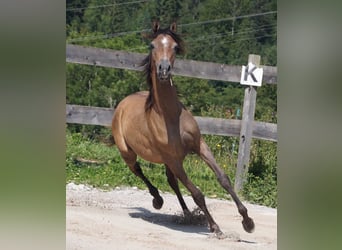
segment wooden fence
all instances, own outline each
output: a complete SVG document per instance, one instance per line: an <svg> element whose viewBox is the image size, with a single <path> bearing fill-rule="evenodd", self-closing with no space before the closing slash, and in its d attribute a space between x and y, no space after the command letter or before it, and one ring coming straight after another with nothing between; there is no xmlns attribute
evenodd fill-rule
<svg viewBox="0 0 342 250"><path fill-rule="evenodd" d="M94 107L77 105L72 105L66 104L66 122L69 123L79 124L98 125L103 126L110 127L114 110L115 109L109 108ZM241 120L216 118L195 116L195 120L196 120L198 124L202 134L208 134L226 136L233 136L237 137L240 135L241 125ZM277 141L277 125L270 123L254 121L253 124L253 130L252 137L258 139L267 140L275 142Z"/></svg>
<svg viewBox="0 0 342 250"><path fill-rule="evenodd" d="M254 116L256 100L257 88L253 86L246 86L242 116L242 120L234 120L204 117L194 117L199 125L202 134L211 134L227 136L240 136L237 169L235 181L235 190L240 191L243 187L247 171L249 166L250 148L252 138L274 141L277 142L277 125L270 123L254 121ZM70 63L74 63L140 71L142 70L140 63L146 56L146 54L128 52L80 46L76 45L67 45L66 50L66 61ZM204 62L189 60L183 60L177 59L174 66L173 73L175 75L205 79L234 82L240 83L242 67L208 62ZM71 123L110 126L114 109L94 107L88 107L76 105L66 105L66 122ZM253 63L258 66L263 68L263 84L277 84L277 68L269 66L260 65L260 56L250 55L248 61Z"/></svg>
<svg viewBox="0 0 342 250"><path fill-rule="evenodd" d="M140 65L141 61L146 57L146 54L137 53L96 48L73 45L67 45L66 50L66 62L73 63L100 66L114 68L134 70L140 71L143 69ZM206 79L235 82L239 83L241 75L241 66L235 66L215 63L176 59L172 73L176 75ZM264 71L263 76L263 82L267 84L277 84L277 68L269 66L262 66Z"/></svg>

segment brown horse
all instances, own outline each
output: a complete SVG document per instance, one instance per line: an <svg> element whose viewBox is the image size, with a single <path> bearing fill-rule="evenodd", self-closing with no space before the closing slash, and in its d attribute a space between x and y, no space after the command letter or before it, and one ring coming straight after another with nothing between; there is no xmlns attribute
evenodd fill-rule
<svg viewBox="0 0 342 250"><path fill-rule="evenodd" d="M183 199L178 186L178 179L189 190L195 202L206 215L209 225L209 229L219 238L225 237L208 211L203 194L191 181L187 176L182 164L186 155L193 152L200 156L215 173L220 184L232 197L236 204L239 212L243 218L243 228L248 232L252 232L254 228L254 221L247 215L247 210L234 191L229 178L217 164L209 148L202 138L197 124L190 112L186 110L178 99L175 86L172 81L171 74L176 54L184 52L182 39L176 33L176 23L171 24L170 28L160 29L159 22L154 22L150 53L143 62L148 83L150 90L132 94L120 102L115 111L112 123L112 133L122 157L133 173L144 181L153 197L153 205L155 209L160 209L163 204L163 200L158 191L144 175L137 159L137 155L150 162L165 164L168 182L176 194L185 215L190 213Z"/></svg>

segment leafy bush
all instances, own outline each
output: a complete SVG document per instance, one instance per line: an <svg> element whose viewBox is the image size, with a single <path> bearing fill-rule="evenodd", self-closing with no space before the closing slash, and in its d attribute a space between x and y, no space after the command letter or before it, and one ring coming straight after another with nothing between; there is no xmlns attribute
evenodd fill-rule
<svg viewBox="0 0 342 250"><path fill-rule="evenodd" d="M277 144L273 142L257 140L254 140L252 145L250 166L248 175L247 182L244 187L243 193L245 198L250 201L259 204L261 204L272 207L277 207Z"/></svg>

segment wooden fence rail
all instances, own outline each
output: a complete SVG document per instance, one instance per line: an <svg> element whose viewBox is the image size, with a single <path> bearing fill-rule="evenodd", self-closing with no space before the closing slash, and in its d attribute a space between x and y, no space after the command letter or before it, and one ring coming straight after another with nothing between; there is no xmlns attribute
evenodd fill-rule
<svg viewBox="0 0 342 250"><path fill-rule="evenodd" d="M78 45L66 45L66 61L72 63L101 66L105 67L125 69L140 71L143 69L139 64L146 56L146 54L137 53L97 48L80 46ZM241 66L229 65L209 62L205 62L190 60L186 60L176 59L173 71L173 75L178 75L198 78L234 82L240 82L241 74ZM261 66L263 69L263 82L269 84L277 84L277 67L267 66Z"/></svg>
<svg viewBox="0 0 342 250"><path fill-rule="evenodd" d="M88 106L72 105L66 104L66 122L69 123L83 124L92 125L111 126L111 122L114 110L115 109L109 108L92 107ZM215 118L194 116L199 126L200 130L202 134L209 134L227 136L234 136L238 137L240 134L241 124L241 120ZM253 121L253 129L252 136L253 138L267 140L277 142L277 124L263 122Z"/></svg>

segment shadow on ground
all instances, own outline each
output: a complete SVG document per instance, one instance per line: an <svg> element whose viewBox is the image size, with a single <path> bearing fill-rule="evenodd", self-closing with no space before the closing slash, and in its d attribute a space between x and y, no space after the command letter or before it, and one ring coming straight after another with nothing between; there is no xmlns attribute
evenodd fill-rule
<svg viewBox="0 0 342 250"><path fill-rule="evenodd" d="M176 214L172 215L153 212L141 207L134 207L130 210L135 210L135 212L130 212L129 216L133 218L138 218L153 224L156 224L173 230L180 231L187 233L192 233L204 235L208 236L211 238L215 238L215 235L208 230L207 221L203 213L198 212L198 208L191 212L191 216L187 218L182 214ZM236 241L245 243L250 244L257 244L257 242L244 240L240 238L238 234L234 232L225 233L228 240Z"/></svg>
<svg viewBox="0 0 342 250"><path fill-rule="evenodd" d="M144 208L139 207L129 208L136 211L131 213L130 211L129 216L133 218L139 218L151 223L166 227L173 230L180 231L188 233L195 233L205 235L210 235L209 229L208 229L205 217L201 214L193 215L194 219L185 219L184 215L176 214L172 215L152 212Z"/></svg>

